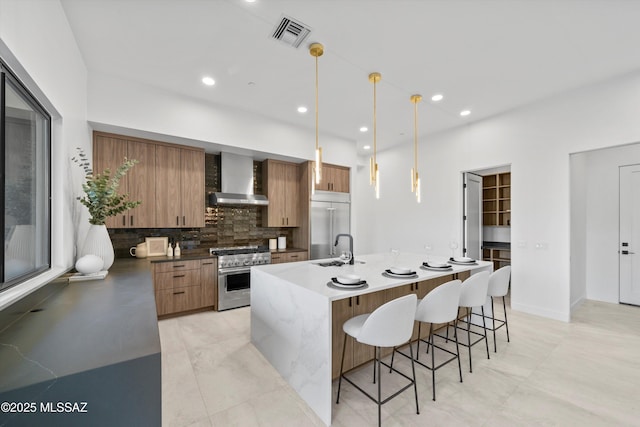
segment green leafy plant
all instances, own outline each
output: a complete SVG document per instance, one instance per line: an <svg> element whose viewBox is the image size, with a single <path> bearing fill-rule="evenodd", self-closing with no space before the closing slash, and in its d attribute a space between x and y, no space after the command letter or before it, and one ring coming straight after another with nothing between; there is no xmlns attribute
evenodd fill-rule
<svg viewBox="0 0 640 427"><path fill-rule="evenodd" d="M84 197L77 197L81 204L87 207L91 216L89 222L95 225L103 225L108 217L117 215L125 211L136 207L142 203L139 201L129 201L129 194L118 194L117 191L121 180L125 175L138 161L134 159L128 159L125 157L123 162L112 175L111 169L106 169L101 173L94 173L85 153L81 148L77 148L78 154L70 159L77 164L84 170L85 176L85 183L81 184L85 193Z"/></svg>

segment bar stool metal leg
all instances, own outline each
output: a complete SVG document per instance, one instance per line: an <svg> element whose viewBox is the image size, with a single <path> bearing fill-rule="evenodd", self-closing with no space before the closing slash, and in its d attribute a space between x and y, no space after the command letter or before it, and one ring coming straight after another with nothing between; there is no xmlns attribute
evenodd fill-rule
<svg viewBox="0 0 640 427"><path fill-rule="evenodd" d="M507 337L507 341L510 342L509 333L508 323L507 318L507 313L506 308L505 297L504 296L502 297L503 303L503 307L505 319L504 323L505 325Z"/></svg>
<svg viewBox="0 0 640 427"><path fill-rule="evenodd" d="M481 306L481 310L483 323L483 327L484 337L486 348L487 354L487 358L490 359L489 347L488 344L487 331L485 319L484 306Z"/></svg>
<svg viewBox="0 0 640 427"><path fill-rule="evenodd" d="M345 332L344 336L343 347L342 353L341 364L339 379L339 384L337 393L337 397L336 404L339 404L340 393L341 387L342 378L344 362L345 353L347 340L347 335Z"/></svg>

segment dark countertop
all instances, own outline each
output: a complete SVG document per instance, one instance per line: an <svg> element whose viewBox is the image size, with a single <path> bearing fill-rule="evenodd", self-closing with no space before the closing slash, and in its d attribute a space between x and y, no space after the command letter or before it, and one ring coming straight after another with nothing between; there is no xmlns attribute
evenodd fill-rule
<svg viewBox="0 0 640 427"><path fill-rule="evenodd" d="M149 261L133 259L117 259L104 280L78 281L60 285L60 280L45 286L55 286L59 288L32 307L18 309L13 305L6 308L0 327L0 391L3 392L62 377L155 354L161 354L154 292Z"/></svg>
<svg viewBox="0 0 640 427"><path fill-rule="evenodd" d="M483 248L490 249L495 249L510 250L511 245L510 242L500 242L484 241L482 245Z"/></svg>
<svg viewBox="0 0 640 427"><path fill-rule="evenodd" d="M213 255L205 254L185 254L183 255L170 257L166 256L157 256L145 258L150 262L153 263L165 262L169 262L189 260L212 259L217 259L217 256ZM146 259L140 259L140 261L144 261Z"/></svg>
<svg viewBox="0 0 640 427"><path fill-rule="evenodd" d="M25 427L51 425L70 427L108 427L124 425L161 426L162 419L161 351L150 263L146 260L118 259L111 268L107 277L103 280L69 282L63 279L54 280L0 312L0 402L8 402L0 413L0 426Z"/></svg>

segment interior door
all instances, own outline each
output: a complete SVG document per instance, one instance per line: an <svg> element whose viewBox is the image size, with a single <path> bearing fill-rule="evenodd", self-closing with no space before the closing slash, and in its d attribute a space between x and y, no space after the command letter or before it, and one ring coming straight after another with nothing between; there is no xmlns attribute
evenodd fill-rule
<svg viewBox="0 0 640 427"><path fill-rule="evenodd" d="M619 237L619 298L621 303L640 305L640 165L620 166L620 214Z"/></svg>
<svg viewBox="0 0 640 427"><path fill-rule="evenodd" d="M471 173L464 173L464 231L464 255L476 259L482 259L482 177Z"/></svg>

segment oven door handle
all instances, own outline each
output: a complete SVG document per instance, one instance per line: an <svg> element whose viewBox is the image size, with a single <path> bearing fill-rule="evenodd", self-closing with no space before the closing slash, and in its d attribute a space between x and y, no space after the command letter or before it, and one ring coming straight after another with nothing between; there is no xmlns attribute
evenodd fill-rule
<svg viewBox="0 0 640 427"><path fill-rule="evenodd" d="M219 275L224 275L236 273L249 273L250 271L250 267L244 266L239 266L241 267L237 267L229 268L219 269Z"/></svg>

